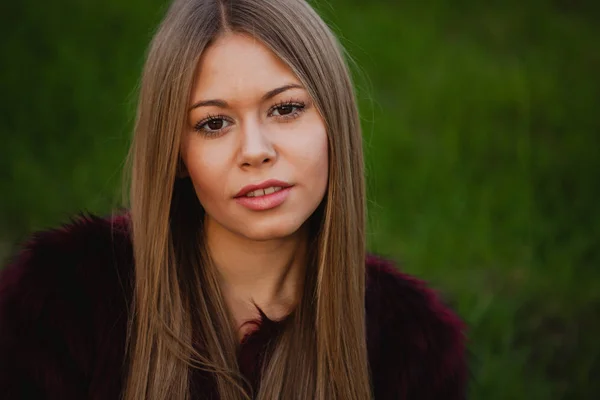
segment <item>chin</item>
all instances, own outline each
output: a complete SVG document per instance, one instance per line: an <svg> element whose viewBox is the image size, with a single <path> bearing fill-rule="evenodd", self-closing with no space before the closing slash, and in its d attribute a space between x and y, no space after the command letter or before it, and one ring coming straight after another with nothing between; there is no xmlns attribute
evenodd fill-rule
<svg viewBox="0 0 600 400"><path fill-rule="evenodd" d="M215 231L224 230L234 235L247 240L258 241L280 240L291 237L300 232L303 228L309 226L305 223L311 218L312 210L280 210L281 212L252 213L251 215L244 213L239 213L226 215L225 213L211 215L207 212L206 228L211 225Z"/></svg>
<svg viewBox="0 0 600 400"><path fill-rule="evenodd" d="M279 222L272 224L261 223L254 226L247 224L244 229L237 232L248 239L256 241L264 241L281 239L293 236L300 228L303 224L286 224Z"/></svg>
<svg viewBox="0 0 600 400"><path fill-rule="evenodd" d="M304 224L306 220L304 213L290 212L286 213L278 213L271 215L256 215L255 218L246 218L230 225L231 231L250 240L260 241L264 241L282 239L292 236L298 232Z"/></svg>

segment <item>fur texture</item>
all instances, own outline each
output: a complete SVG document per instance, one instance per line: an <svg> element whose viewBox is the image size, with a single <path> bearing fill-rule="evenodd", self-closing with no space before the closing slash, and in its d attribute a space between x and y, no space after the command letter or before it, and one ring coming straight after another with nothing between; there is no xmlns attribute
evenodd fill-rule
<svg viewBox="0 0 600 400"><path fill-rule="evenodd" d="M132 293L132 251L126 216L103 218L86 215L59 229L36 233L0 275L0 398L5 399L119 399L124 381L124 358L128 311ZM369 254L367 258L367 293L366 297L368 349L374 399L457 400L466 398L467 366L465 352L464 325L423 282L399 272L391 262ZM239 368L256 388L260 380L260 359L269 339L276 335L284 322L271 321L263 313L260 329L244 339L239 351ZM214 398L211 378L198 371L192 377L193 398Z"/></svg>

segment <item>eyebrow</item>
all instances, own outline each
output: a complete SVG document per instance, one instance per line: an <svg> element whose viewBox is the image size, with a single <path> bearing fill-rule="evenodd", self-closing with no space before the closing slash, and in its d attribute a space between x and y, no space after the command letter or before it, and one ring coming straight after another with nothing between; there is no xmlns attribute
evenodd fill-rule
<svg viewBox="0 0 600 400"><path fill-rule="evenodd" d="M304 89L303 85L295 84L289 84L274 89L269 91L261 97L261 101L263 102L272 98L288 90L296 88L299 89ZM228 104L226 101L219 99L212 99L210 100L203 100L195 103L190 107L190 111L196 108L208 106L214 106L222 108L228 108Z"/></svg>

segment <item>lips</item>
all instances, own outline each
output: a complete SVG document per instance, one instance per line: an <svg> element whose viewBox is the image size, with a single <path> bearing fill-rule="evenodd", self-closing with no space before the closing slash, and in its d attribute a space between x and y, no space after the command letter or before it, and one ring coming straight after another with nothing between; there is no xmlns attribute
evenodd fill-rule
<svg viewBox="0 0 600 400"><path fill-rule="evenodd" d="M291 186L280 190L259 196L249 197L250 192L244 196L236 197L234 201L252 211L265 211L275 209L282 205L290 195L291 191L295 188ZM261 189L260 192L264 192Z"/></svg>
<svg viewBox="0 0 600 400"><path fill-rule="evenodd" d="M255 185L248 185L242 188L234 197L237 198L243 197L250 193L254 194L258 193L262 190L272 188L278 188L285 189L291 187L292 185L286 182L274 179L268 180Z"/></svg>
<svg viewBox="0 0 600 400"><path fill-rule="evenodd" d="M272 186L265 189L259 189L246 193L245 197L259 197L271 194L279 191L285 189L281 187L274 187Z"/></svg>

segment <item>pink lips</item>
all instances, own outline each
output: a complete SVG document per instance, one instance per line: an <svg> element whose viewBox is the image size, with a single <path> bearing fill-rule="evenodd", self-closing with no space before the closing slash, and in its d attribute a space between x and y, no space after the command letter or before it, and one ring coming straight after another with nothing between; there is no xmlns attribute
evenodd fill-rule
<svg viewBox="0 0 600 400"><path fill-rule="evenodd" d="M268 210L276 207L282 204L286 200L290 193L293 187L289 186L271 194L255 197L249 197L243 196L235 198L236 202L241 205L246 207L251 210L255 211L259 211Z"/></svg>
<svg viewBox="0 0 600 400"><path fill-rule="evenodd" d="M286 182L274 179L271 179L255 185L248 185L242 188L234 198L237 203L253 211L260 211L272 209L282 204L288 197L293 187L294 186ZM247 197L246 194L259 189L265 189L271 187L281 187L279 191L261 196L251 197Z"/></svg>
<svg viewBox="0 0 600 400"><path fill-rule="evenodd" d="M260 189L265 189L271 187L276 187L287 188L291 186L289 183L274 179L271 179L255 185L248 185L242 188L235 196L236 198L244 196L248 193Z"/></svg>

